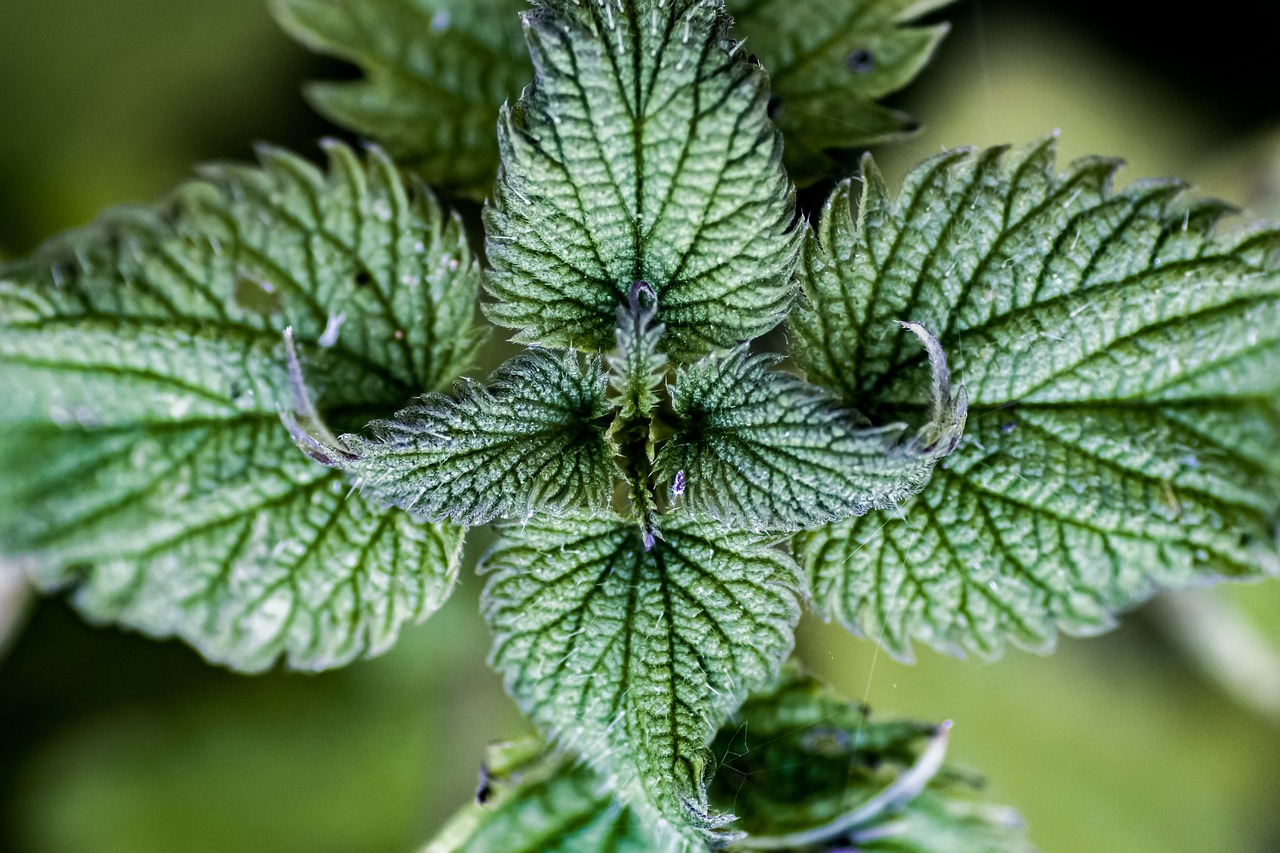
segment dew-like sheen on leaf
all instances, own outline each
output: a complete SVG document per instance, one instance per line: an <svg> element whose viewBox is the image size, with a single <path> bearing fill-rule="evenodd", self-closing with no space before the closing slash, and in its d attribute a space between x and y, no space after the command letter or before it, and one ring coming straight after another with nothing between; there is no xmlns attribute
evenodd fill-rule
<svg viewBox="0 0 1280 853"><path fill-rule="evenodd" d="M503 112L498 131L503 167L486 215L488 257L494 269L485 284L494 301L485 310L495 323L517 329L516 340L597 351L613 349L615 314L636 280L647 281L656 294L668 352L679 359L757 336L780 321L792 298L791 276L801 233L794 226L794 195L781 164L782 140L765 114L769 88L764 74L726 34L728 19L719 3L708 0L548 0L526 16L526 31L537 74L517 105Z"/></svg>
<svg viewBox="0 0 1280 853"><path fill-rule="evenodd" d="M128 209L110 213L90 229L59 237L31 258L0 268L0 420L29 451L3 459L5 487L0 490L0 548L36 557L38 581L47 588L77 586L73 601L92 619L116 622L157 636L181 636L212 660L249 671L265 668L282 655L296 668L325 668L388 647L404 620L424 618L446 597L456 573L461 532L446 525L420 525L351 497L339 474L311 464L294 449L276 411L291 400L280 332L292 325L327 415L338 423L363 422L422 390L445 387L469 365L479 340L472 325L478 273L458 221L448 218L424 189L411 200L389 160L374 151L364 163L348 148L332 143L328 175L290 154L264 148L262 168L219 166L179 190L160 210Z"/></svg>
<svg viewBox="0 0 1280 853"><path fill-rule="evenodd" d="M290 34L313 50L352 62L364 72L364 80L312 82L305 91L311 103L328 118L383 146L397 161L418 172L429 184L479 196L488 191L498 168L498 149L494 128L501 104L517 95L533 71L521 33L519 13L529 8L528 0L270 0L274 16Z"/></svg>
<svg viewBox="0 0 1280 853"><path fill-rule="evenodd" d="M923 489L936 463L956 446L964 426L964 403L946 406L941 423L927 425L922 432L928 439L904 439L905 425L867 426L826 391L790 374L769 370L781 357L766 355L749 356L745 345L725 354L710 356L679 372L672 395L673 409L681 420L680 429L661 449L654 465L664 483L682 485L684 503L695 512L708 515L730 526L778 530L797 530L896 505Z"/></svg>
<svg viewBox="0 0 1280 853"><path fill-rule="evenodd" d="M743 39L769 74L772 90L771 115L786 139L784 161L792 180L804 186L831 172L837 165L827 150L862 148L911 131L916 123L906 114L876 102L909 84L929 61L947 29L947 25L911 26L913 20L952 2L948 0L727 0L726 7L735 20L734 34Z"/></svg>
<svg viewBox="0 0 1280 853"><path fill-rule="evenodd" d="M527 518L537 512L556 513L570 507L603 507L611 497L615 470L614 451L605 435L607 424L606 377L599 356L582 359L575 353L535 350L511 360L496 371L487 387L471 382L460 385L457 397L434 394L397 413L394 418L370 423L371 438L349 435L342 439L355 458L341 464L373 501L396 505L418 517L434 521L448 519L471 527L499 517Z"/></svg>
<svg viewBox="0 0 1280 853"><path fill-rule="evenodd" d="M664 516L660 539L645 552L637 523L612 516L576 516L507 527L484 562L490 576L481 606L496 636L491 663L502 673L509 693L543 733L578 752L606 777L615 781L622 796L645 815L660 815L679 830L713 830L726 818L707 810L705 776L712 770L705 747L722 719L737 708L748 692L769 684L792 645L792 631L798 616L799 571L792 560L759 535L728 531L685 515Z"/></svg>
<svg viewBox="0 0 1280 853"><path fill-rule="evenodd" d="M1109 190L1115 162L1085 158L1055 177L1051 137L1019 150L951 151L912 170L895 200L868 160L856 217L850 183L838 188L806 248L800 277L809 303L790 318L796 356L811 378L873 416L909 418L927 405L927 368L920 354L886 331L896 318L907 317L936 332L971 400L967 438L897 518L851 519L798 538L818 611L906 656L913 637L947 651L997 655L1008 641L1039 648L1051 643L1057 629L1086 634L1109 627L1114 613L1162 589L1274 572L1280 420L1275 391L1280 363L1280 231L1215 232L1223 205L1182 201L1179 183L1142 180L1119 192Z"/></svg>

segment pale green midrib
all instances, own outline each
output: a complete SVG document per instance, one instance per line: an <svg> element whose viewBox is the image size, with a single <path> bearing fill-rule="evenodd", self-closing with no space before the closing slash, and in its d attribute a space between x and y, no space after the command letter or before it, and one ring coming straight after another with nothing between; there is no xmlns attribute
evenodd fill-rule
<svg viewBox="0 0 1280 853"><path fill-rule="evenodd" d="M208 427L208 432L197 445L146 482L122 496L115 496L111 503L92 508L83 515L62 522L60 527L45 532L39 540L53 542L75 529L126 510L140 502L160 484L168 473L181 467L207 449L210 443L222 439L216 428L226 423L213 420L168 425L174 431L197 428L196 423ZM241 517L253 518L259 513L276 508L302 494L307 494L341 476L338 471L324 471L312 480L293 484L295 491L287 490L258 502L211 520L207 524L186 528L172 538L149 544L145 550L133 552L132 556L149 557L178 543L184 538L213 530L231 523ZM272 415L259 414L245 417L249 421L260 421L264 424L275 419ZM88 468L92 470L112 462L104 457L89 461ZM285 475L279 469L257 468L258 473ZM60 479L65 481L81 469L63 475Z"/></svg>
<svg viewBox="0 0 1280 853"><path fill-rule="evenodd" d="M47 550L59 539L73 533L78 529L91 526L102 519L141 504L147 495L154 494L156 488L165 482L170 474L186 465L201 454L219 438L215 430L210 429L185 453L176 457L166 457L165 464L146 481L128 491L111 495L109 501L104 502L80 515L61 520L59 525L46 531L35 541Z"/></svg>
<svg viewBox="0 0 1280 853"><path fill-rule="evenodd" d="M647 99L642 100L641 73L640 24L633 5L627 4L624 10L629 22L632 42L630 53L632 66L634 111L631 116L633 154L635 174L635 188L636 210L632 220L633 256L633 280L642 279L644 242L640 232L641 224L644 220L645 134L645 117L647 113ZM598 19L598 6L592 6L593 13L597 18L597 27L602 23ZM657 74L657 62L655 62L655 79ZM615 67L616 80L620 78ZM609 52L612 61L614 53ZM664 53L666 43L664 37Z"/></svg>
<svg viewBox="0 0 1280 853"><path fill-rule="evenodd" d="M169 301L168 297L144 279L139 279L148 294L162 303L171 313L170 319L134 317L103 313L80 299L86 312L80 315L45 317L41 323L7 324L10 328L40 331L59 322L70 326L92 320L123 327L131 324L143 329L150 323L169 325L189 332L206 332L212 329L225 336L240 336L246 340L269 339L274 343L277 333L270 329L229 322L224 305L208 288L173 259L165 247L169 240L161 240L158 247L167 267L182 277L188 285L220 314L219 322L192 319ZM247 241L241 232L238 219L226 208L209 208L207 212L221 218L225 227L234 234L237 256L246 255L254 266L265 272L273 272L273 283L282 286L304 302L315 322L325 325L329 316L305 284ZM326 351L341 355L368 374L393 382L409 394L421 388L426 378L418 376L400 377L387 365L381 365L343 345L340 339ZM259 205L273 214L285 218L302 234L322 237L358 269L365 266L358 249L326 229L313 229L258 193ZM389 321L398 319L391 303L374 276L370 287ZM416 365L406 337L399 342L406 370L414 373ZM307 183L305 195L318 221L324 221L313 188ZM313 250L305 253L313 281L321 281ZM397 269L401 261L397 239L390 243L391 269ZM432 375L432 352L429 346L425 350L426 376ZM358 230L365 228L366 218L357 210ZM228 181L243 190L252 189L247 182ZM206 185L222 193L225 188L209 181ZM47 313L47 306L33 306L42 313ZM349 186L353 196L360 196ZM305 178L297 177L300 186ZM166 225L167 235L173 226Z"/></svg>
<svg viewBox="0 0 1280 853"><path fill-rule="evenodd" d="M99 473L110 468L116 460L108 453L104 452L86 460L68 470L62 472L55 478L26 483L14 493L14 504L21 505L34 504L42 502L61 493L68 482L90 482ZM97 513L102 507L91 511L81 518L84 518Z"/></svg>
<svg viewBox="0 0 1280 853"><path fill-rule="evenodd" d="M1029 387L1019 398L1029 398L1060 379L1086 362L1159 330L1237 312L1243 306L1250 306L1275 301L1276 294L1252 294L1224 303L1220 303L1189 314L1166 318L1147 325L1135 331L1112 340L1099 349L1083 353L1077 361L1055 372L1040 382ZM1232 353L1228 363L1246 359L1249 353L1276 347L1279 336L1274 340L1260 340L1258 343ZM1170 383L1181 384L1221 365L1222 361L1211 361L1179 374ZM1158 386L1142 393L1144 398L1151 399L1160 399L1156 396L1164 389Z"/></svg>
<svg viewBox="0 0 1280 853"><path fill-rule="evenodd" d="M647 242L652 238L650 233L642 233L642 225L645 221L644 192L647 101L648 96L643 85L640 34L641 21L636 17L634 6L628 5L625 10L630 27L632 78L633 87L630 101L619 89L620 100L626 105L631 125L635 204L630 216L633 254L632 281L645 278L644 262ZM693 236L670 276L672 281L677 280L698 245L698 238L706 229L705 215L716 196L723 174L723 169L716 175L716 185L708 194L698 230ZM664 199L650 224L650 232L662 223L689 155L688 140L682 146ZM696 136L701 119L701 80L691 88L692 101L689 138ZM712 37L703 42L694 68L705 67L709 52L715 48L716 37L713 32ZM672 37L673 15L664 20L663 57ZM597 31L605 31L605 23L596 4L589 6ZM615 51L605 50L614 69L614 80L622 80ZM655 59L650 75L650 88L664 66ZM607 164L610 158L600 145L598 138L594 138L603 162ZM735 117L734 134L738 132L744 115ZM584 104L588 102L580 85L578 89ZM604 282L616 292L618 283ZM611 182L618 186L616 178L610 173Z"/></svg>
<svg viewBox="0 0 1280 853"><path fill-rule="evenodd" d="M48 360L18 357L7 355L0 359L0 366L11 365L45 371L67 372L80 375L95 374L139 379L158 386L166 386L205 400L228 407L228 417L234 417L242 411L236 408L231 400L220 394L198 386L192 385L175 378L147 370L122 368L115 366L70 364Z"/></svg>
<svg viewBox="0 0 1280 853"><path fill-rule="evenodd" d="M835 473L848 485L855 485L854 477L870 478L895 484L901 481L901 475L859 470L851 466L845 469L806 457L801 451L818 449L810 447L804 447L797 450L787 445L768 445L735 435L725 437L746 454L753 457L758 464L776 473L784 480L795 473L770 461L779 457L785 457L800 467ZM867 457L871 453L851 451L839 454L852 463ZM894 448L885 448L885 453L891 453ZM819 495L819 499L825 501L826 495Z"/></svg>
<svg viewBox="0 0 1280 853"><path fill-rule="evenodd" d="M705 202L698 218L699 226L680 258L672 274L672 278L676 279L684 273L685 267L707 230L720 222L756 205L753 201L744 202L712 223L707 220L708 213L717 198L727 170L727 166L718 170L712 187L706 194ZM666 214L688 158L690 145L687 139L681 148L680 157L665 199L654 221L656 226ZM692 89L693 104L689 140L697 136L703 114L701 94L701 79ZM718 33L713 32L712 37L702 44L702 52L695 67L702 68L709 64L709 55L718 48ZM732 131L727 135L730 143L738 137L742 130L742 126L751 116L751 110L738 112L734 117ZM704 277L708 277L720 268L733 263L732 259L726 257L712 267L701 272ZM717 107L727 102L734 92L734 87L727 87ZM686 308L708 300L687 300L681 305ZM750 283L742 281L733 292L747 288ZM717 69L717 74L723 74L733 66L727 65Z"/></svg>
<svg viewBox="0 0 1280 853"><path fill-rule="evenodd" d="M486 442L455 451L452 446L429 444L425 448L418 446L394 444L380 440L365 442L379 446L377 456L384 458L409 459L446 452L452 459L467 459L473 456L487 456L504 453L528 439L565 437L579 434L580 424L560 421L553 422L545 421L542 429L521 431L486 428L480 437ZM520 464L519 460L513 463L513 467Z"/></svg>
<svg viewBox="0 0 1280 853"><path fill-rule="evenodd" d="M1176 236L1182 223L1181 219L1165 219L1159 240L1150 246L1147 268L1116 280L1095 281L1073 291L1042 300L1037 297L1051 269L1048 263L1041 265L1036 284L1025 305L985 319L982 325L963 329L961 333L974 332L1031 311L1101 289L1127 287L1148 276L1165 275L1172 271L1217 263L1238 264L1259 275L1271 274L1270 270L1242 263L1206 234L1196 256L1154 268L1150 262L1169 238ZM1108 161L1100 161L1070 174L1070 180L1056 182L1041 201L1024 213L1016 223L1010 223L1010 207L1016 195L1012 191L1006 195L1002 223L996 239L964 282L939 339L947 340L954 332L969 293L1008 239L1020 232L1036 216L1078 184L1097 177L1096 173L1114 170ZM1110 206L1129 204L1131 208L1123 220L1108 226L1108 233L1097 245L1079 276L1085 282L1109 249L1123 238L1127 227L1140 217L1153 215L1144 206L1172 199L1185 189L1179 184L1169 183L1146 187L1142 195L1114 194L1076 212L1055 237L1054 249L1046 257L1057 257L1057 250L1074 231L1072 227ZM912 220L940 168L952 165L956 157L942 159L909 199L906 211L896 217L897 235L889 256L882 262L871 260L880 273L897 259L897 249L908 229L902 226ZM941 235L931 244L929 253L918 263L926 271L936 260L938 248L946 243L946 234L965 205L955 204ZM1027 156L1007 179L1014 187L1027 170L1037 165L1036 156ZM901 360L901 339L896 344L889 361L902 365L920 362L920 354ZM926 276L917 276L906 309L909 313L918 302L920 288ZM981 172L983 162L989 162L1004 149L987 149L985 161L976 161L971 178ZM874 397L890 377L881 373L867 392ZM876 276L868 306L873 304L882 276ZM964 189L965 195L982 185L973 180ZM1265 235L1257 235L1252 241L1266 240ZM862 323L864 334L868 317Z"/></svg>

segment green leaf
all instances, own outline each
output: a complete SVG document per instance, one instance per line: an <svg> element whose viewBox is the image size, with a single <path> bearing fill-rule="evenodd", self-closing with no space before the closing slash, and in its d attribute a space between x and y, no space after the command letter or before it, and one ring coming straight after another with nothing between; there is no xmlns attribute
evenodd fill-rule
<svg viewBox="0 0 1280 853"><path fill-rule="evenodd" d="M582 360L572 351L559 353L536 350L509 361L495 372L487 387L465 382L455 398L434 394L397 413L393 419L371 422L372 439L350 434L341 439L354 457L340 462L372 500L397 506L426 520L475 525L500 517L527 518L539 512L556 513L572 507L604 507L611 497L615 472L614 451L605 434L609 419L605 392L607 381L599 357Z"/></svg>
<svg viewBox="0 0 1280 853"><path fill-rule="evenodd" d="M705 514L731 526L793 531L895 505L923 489L935 464L956 446L963 430L965 415L964 395L953 405L943 366L941 410L916 438L903 441L904 424L870 428L821 389L791 374L769 371L781 358L773 355L750 356L745 346L724 354L710 356L679 373L672 396L673 409L681 421L679 431L663 446L654 465L662 481L695 512Z"/></svg>
<svg viewBox="0 0 1280 853"><path fill-rule="evenodd" d="M8 497L0 501L0 541L6 551L38 556L38 581L47 588L76 586L75 602L90 617L187 640L209 658L240 669L262 669L283 654L295 668L323 668L387 648L402 621L428 616L447 594L455 577L461 532L448 526L421 526L353 499L338 474L313 465L294 450L276 412L291 399L281 331L291 325L308 356L309 372L336 422L362 422L423 389L447 386L469 363L479 341L472 325L478 274L458 221L447 217L424 189L409 197L389 161L375 151L363 164L348 148L333 144L328 175L290 155L266 148L263 168L217 167L178 191L162 210L113 211L91 229L59 238L33 257L0 269L0 390L7 402L0 417L29 438L31 450L2 460Z"/></svg>
<svg viewBox="0 0 1280 853"><path fill-rule="evenodd" d="M491 186L498 164L498 147L494 132L500 105L517 95L533 73L522 36L519 13L530 8L527 0L282 0L270 0L274 16L292 36L315 51L352 62L364 72L363 80L310 83L305 92L316 109L328 118L385 147L391 155L433 185L481 197Z"/></svg>
<svg viewBox="0 0 1280 853"><path fill-rule="evenodd" d="M565 754L542 755L542 744L535 740L491 747L484 768L483 797L459 811L422 853L679 853L681 845L661 838L634 810L618 805L612 792L588 766ZM534 751L534 756L509 766L504 753Z"/></svg>
<svg viewBox="0 0 1280 853"><path fill-rule="evenodd" d="M156 637L181 637L209 659L245 671L262 671L283 655L294 669L327 669L391 647L403 622L423 619L441 606L456 579L463 532L453 527L416 524L404 513L380 510L356 496L341 478L313 464L297 451L275 418L247 418L239 420L107 429L83 433L36 428L27 439L24 459L5 465L26 487L10 487L3 503L13 523L0 530L7 548L32 549L41 559L34 578L45 588L74 584L73 602L90 620L118 623Z"/></svg>
<svg viewBox="0 0 1280 853"><path fill-rule="evenodd" d="M728 19L719 4L690 0L549 0L526 16L526 33L537 72L517 106L503 112L499 128L503 167L486 215L491 272L485 285L496 301L485 308L494 322L519 330L514 340L600 351L614 348L616 307L626 304L634 281L645 281L656 294L668 352L679 359L754 337L773 327L787 310L792 296L791 276L801 234L794 228L794 195L781 164L781 139L764 113L768 95L765 76L726 34Z"/></svg>
<svg viewBox="0 0 1280 853"><path fill-rule="evenodd" d="M741 812L739 828L750 831L729 843L730 850L816 851L856 850L925 853L1011 853L1028 850L1020 818L1010 810L976 799L976 781L941 766L948 727L902 721L872 722L865 710L839 699L811 679L785 668L780 683L753 697L722 726L712 745L716 773L709 790L714 804ZM533 739L492 746L486 759L477 801L462 808L423 853L478 853L520 851L687 853L709 849L705 841L685 843L661 834L634 809L619 804L613 791L586 765L564 754L546 754L541 743Z"/></svg>
<svg viewBox="0 0 1280 853"><path fill-rule="evenodd" d="M1112 161L1086 158L1055 178L1052 137L1020 150L951 151L913 170L895 201L868 160L856 219L849 183L837 190L804 254L802 281L809 303L791 318L796 356L811 377L876 417L909 416L927 407L926 361L889 331L895 318L908 317L937 334L971 397L968 435L921 495L904 505L896 518L855 518L798 538L818 611L906 656L913 637L947 651L997 655L1008 641L1044 648L1058 629L1084 634L1108 628L1115 613L1162 589L1275 572L1280 414L1273 391L1280 362L1280 231L1216 232L1221 204L1182 201L1179 183L1143 181L1111 193Z"/></svg>
<svg viewBox="0 0 1280 853"><path fill-rule="evenodd" d="M506 528L484 562L490 577L483 599L483 613L496 634L491 663L503 674L508 691L543 734L581 754L645 815L657 813L680 830L713 831L728 819L708 810L705 793L706 776L712 769L706 747L720 722L753 690L769 684L792 644L792 631L798 616L799 571L791 559L758 534L727 532L685 515L666 516L654 547L645 551L637 524L617 517L581 515Z"/></svg>
<svg viewBox="0 0 1280 853"><path fill-rule="evenodd" d="M772 850L918 851L922 853L1011 853L1028 850L1020 818L1009 810L975 800L975 782L942 766L949 724L939 726L903 721L872 722L866 709L845 702L816 681L788 668L774 689L753 697L722 727L712 747L718 765L711 791L713 804L734 807L748 836L733 849Z"/></svg>
<svg viewBox="0 0 1280 853"><path fill-rule="evenodd" d="M972 799L925 790L894 821L886 826L882 835L865 840L858 849L862 853L1035 853L1025 836L1020 816L1008 808L984 803Z"/></svg>
<svg viewBox="0 0 1280 853"><path fill-rule="evenodd" d="M949 26L909 26L915 19L948 4L949 0L729 0L725 4L735 20L734 34L743 39L769 73L773 96L769 111L786 139L784 161L792 180L804 186L834 171L838 164L826 151L861 148L909 133L917 125L910 116L876 102L909 84L929 61Z"/></svg>

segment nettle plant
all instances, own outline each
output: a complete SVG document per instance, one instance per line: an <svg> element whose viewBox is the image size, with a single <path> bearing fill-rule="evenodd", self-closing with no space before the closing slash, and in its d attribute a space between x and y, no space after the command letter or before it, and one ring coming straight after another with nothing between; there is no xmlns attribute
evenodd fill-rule
<svg viewBox="0 0 1280 853"><path fill-rule="evenodd" d="M1057 631L1091 634L1158 589L1274 574L1280 457L1280 231L1216 226L1226 207L1188 198L1178 182L1146 181L1112 192L1116 161L1090 157L1056 171L1053 136L1019 148L949 151L919 164L893 192L867 157L850 178L851 151L906 130L908 118L876 103L923 67L945 28L912 22L946 0L598 0L277 0L277 17L308 45L359 64L367 77L309 90L321 111L379 143L363 153L328 141L326 172L283 150L262 148L260 167L213 166L157 207L120 209L0 270L0 378L7 438L3 542L45 590L67 589L88 618L187 641L210 660L239 670L330 668L388 648L403 623L427 617L451 592L467 528L495 523L498 538L481 560L494 667L544 739L495 748L481 793L428 850L1013 850L1025 845L1012 814L971 797L972 778L943 766L949 726L874 721L785 663L802 603L905 658L916 641L955 654L997 655L1010 643L1047 650ZM476 309L527 348L480 381L466 377L491 333ZM453 198L488 196L481 224L447 211L429 185ZM834 187L812 220L796 207L794 183Z"/></svg>

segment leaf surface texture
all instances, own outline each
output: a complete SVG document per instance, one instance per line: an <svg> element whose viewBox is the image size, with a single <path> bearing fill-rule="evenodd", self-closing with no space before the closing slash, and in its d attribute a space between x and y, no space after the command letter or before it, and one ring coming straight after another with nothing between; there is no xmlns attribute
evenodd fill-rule
<svg viewBox="0 0 1280 853"><path fill-rule="evenodd" d="M287 153L264 148L262 168L219 166L180 190L161 208L115 210L90 229L60 237L34 256L0 270L0 384L8 403L0 417L29 450L6 458L4 549L37 556L39 582L48 587L75 586L74 601L88 615L163 636L180 635L211 659L239 669L261 670L283 655L295 668L325 668L388 647L401 623L430 614L449 592L456 572L461 532L446 525L420 525L357 500L338 474L314 466L293 448L277 413L291 398L281 331L292 326L308 364L309 377L330 418L359 423L421 390L448 386L469 365L480 340L472 324L478 273L460 228L423 189L410 198L390 162L374 151L363 163L350 149L330 145L328 174Z"/></svg>
<svg viewBox="0 0 1280 853"><path fill-rule="evenodd" d="M812 380L836 390L844 401L876 417L922 411L928 395L925 359L885 331L904 316L937 334L972 402L966 438L924 490L894 517L858 517L799 537L818 611L906 656L913 637L947 651L996 655L1008 641L1043 648L1060 628L1083 634L1106 629L1115 613L1162 589L1274 572L1280 420L1274 392L1280 359L1280 233L1263 230L1218 234L1221 204L1183 200L1179 183L1146 181L1112 193L1113 161L1086 158L1055 176L1052 138L1021 149L948 152L914 169L895 199L868 160L856 215L851 184L842 185L827 207L801 266L807 305L790 321L796 356Z"/></svg>
<svg viewBox="0 0 1280 853"><path fill-rule="evenodd" d="M518 330L514 340L602 352L614 348L616 312L638 280L654 290L669 352L679 358L754 337L778 324L789 305L800 230L793 227L793 194L781 163L781 139L764 112L768 95L764 75L727 35L728 18L718 4L692 0L550 0L526 15L526 33L537 74L517 105L503 112L498 129L503 167L486 215L488 257L494 269L485 284L494 301L485 308L493 321Z"/></svg>
<svg viewBox="0 0 1280 853"><path fill-rule="evenodd" d="M463 384L456 398L434 394L389 419L370 423L371 436L345 435L343 440L357 458L343 465L370 497L379 502L393 504L426 519L476 525L500 516L527 518L536 511L553 513L574 506L603 507L611 496L615 471L614 450L605 435L607 425L606 376L598 356L582 362L576 354L534 350L501 366L487 387L472 383Z"/></svg>
<svg viewBox="0 0 1280 853"><path fill-rule="evenodd" d="M759 535L723 532L689 516L665 516L660 539L644 551L637 523L612 516L576 516L508 527L484 561L490 576L483 599L483 613L496 634L492 660L518 704L544 734L583 756L645 815L659 815L681 831L716 829L726 818L708 811L705 795L706 776L712 768L706 748L718 725L751 691L769 684L789 650L798 613L798 572L792 560Z"/></svg>
<svg viewBox="0 0 1280 853"><path fill-rule="evenodd" d="M672 394L674 411L682 420L682 429L662 447L655 464L661 478L695 512L704 513L730 526L793 531L896 505L924 488L935 465L958 442L964 426L964 400L941 413L946 423L927 426L918 438L904 438L905 426L868 427L827 392L793 375L767 369L778 361L777 356L750 356L742 346L721 356L711 356L680 372Z"/></svg>

